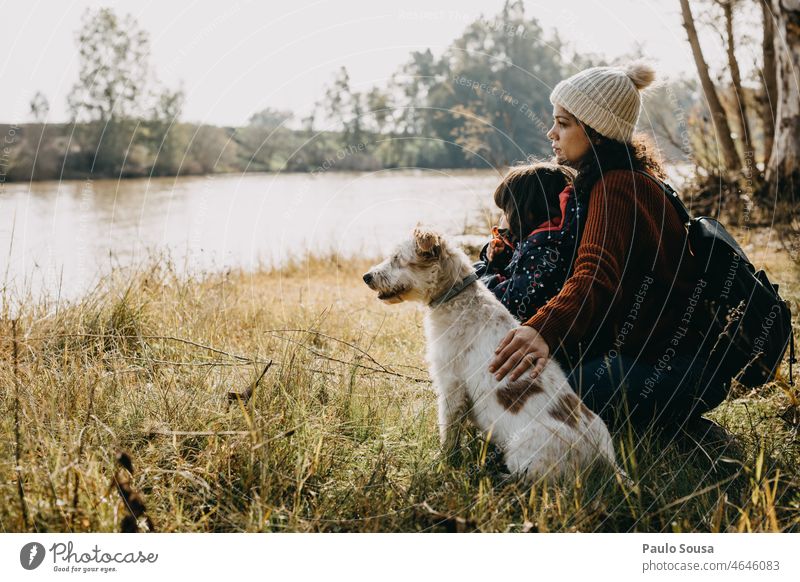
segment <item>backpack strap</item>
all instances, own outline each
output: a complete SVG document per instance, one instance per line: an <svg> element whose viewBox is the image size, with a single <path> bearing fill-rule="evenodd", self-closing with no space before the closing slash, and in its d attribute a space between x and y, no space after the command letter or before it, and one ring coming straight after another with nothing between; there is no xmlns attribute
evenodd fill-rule
<svg viewBox="0 0 800 582"><path fill-rule="evenodd" d="M634 173L643 175L647 177L658 185L662 189L666 196L670 201L677 212L681 220L684 224L688 224L692 218L689 211L674 189L668 184L662 181L651 174L642 170L634 170Z"/></svg>

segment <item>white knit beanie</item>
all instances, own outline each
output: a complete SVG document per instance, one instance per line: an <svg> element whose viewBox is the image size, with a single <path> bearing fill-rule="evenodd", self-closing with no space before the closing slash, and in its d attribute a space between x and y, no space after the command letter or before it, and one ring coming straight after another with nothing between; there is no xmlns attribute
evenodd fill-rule
<svg viewBox="0 0 800 582"><path fill-rule="evenodd" d="M606 137L624 142L630 142L639 116L641 105L640 91L650 85L655 76L654 70L647 63L635 62L624 68L618 67L596 67L584 70L557 84L550 96L551 103L560 105L582 122Z"/></svg>

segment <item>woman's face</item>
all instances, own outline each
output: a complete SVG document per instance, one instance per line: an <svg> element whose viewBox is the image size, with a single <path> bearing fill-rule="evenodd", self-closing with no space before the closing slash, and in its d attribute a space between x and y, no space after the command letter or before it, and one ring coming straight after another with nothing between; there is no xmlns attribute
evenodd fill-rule
<svg viewBox="0 0 800 582"><path fill-rule="evenodd" d="M558 163L574 166L591 150L591 143L583 127L574 116L560 105L555 105L553 113L554 124L546 135L552 141L552 147Z"/></svg>

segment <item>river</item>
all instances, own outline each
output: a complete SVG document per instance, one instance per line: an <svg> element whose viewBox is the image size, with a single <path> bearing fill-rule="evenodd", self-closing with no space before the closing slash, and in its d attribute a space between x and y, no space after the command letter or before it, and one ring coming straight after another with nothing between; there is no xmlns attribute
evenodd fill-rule
<svg viewBox="0 0 800 582"><path fill-rule="evenodd" d="M235 267L250 269L280 264L291 256L333 252L343 255L381 256L420 221L452 234L462 233L466 224L483 224L499 174L489 171L387 170L367 173L257 174L123 180L99 180L2 184L0 192L0 280L13 297L59 296L66 299L82 295L115 266L145 265L155 257L170 257L179 271L191 273Z"/></svg>

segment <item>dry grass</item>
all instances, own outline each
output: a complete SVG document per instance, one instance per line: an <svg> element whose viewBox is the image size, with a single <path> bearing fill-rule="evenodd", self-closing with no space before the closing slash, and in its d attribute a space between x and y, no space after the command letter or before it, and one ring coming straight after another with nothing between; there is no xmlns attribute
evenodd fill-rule
<svg viewBox="0 0 800 582"><path fill-rule="evenodd" d="M119 449L129 453L135 471L124 479L146 504L147 516L158 531L658 531L799 530L800 522L797 391L788 386L784 369L776 382L756 393L738 394L714 413L745 443L745 458L713 460L698 452L687 453L652 436L617 435L618 451L635 483L632 487L600 473L568 485L547 484L529 488L503 479L494 451L473 434L467 435L457 459L446 462L439 456L434 397L423 362L422 313L411 306L385 307L376 301L359 280L368 263L325 257L300 261L275 272L209 274L188 279L176 276L168 262L133 274L119 272L86 298L56 310L52 301L25 302L12 333L12 306L6 301L0 322L0 531L116 531L129 513L114 487ZM795 267L776 249L769 266L796 305L798 287ZM250 399L228 396L245 391L254 386ZM256 382L270 360L274 365Z"/></svg>

